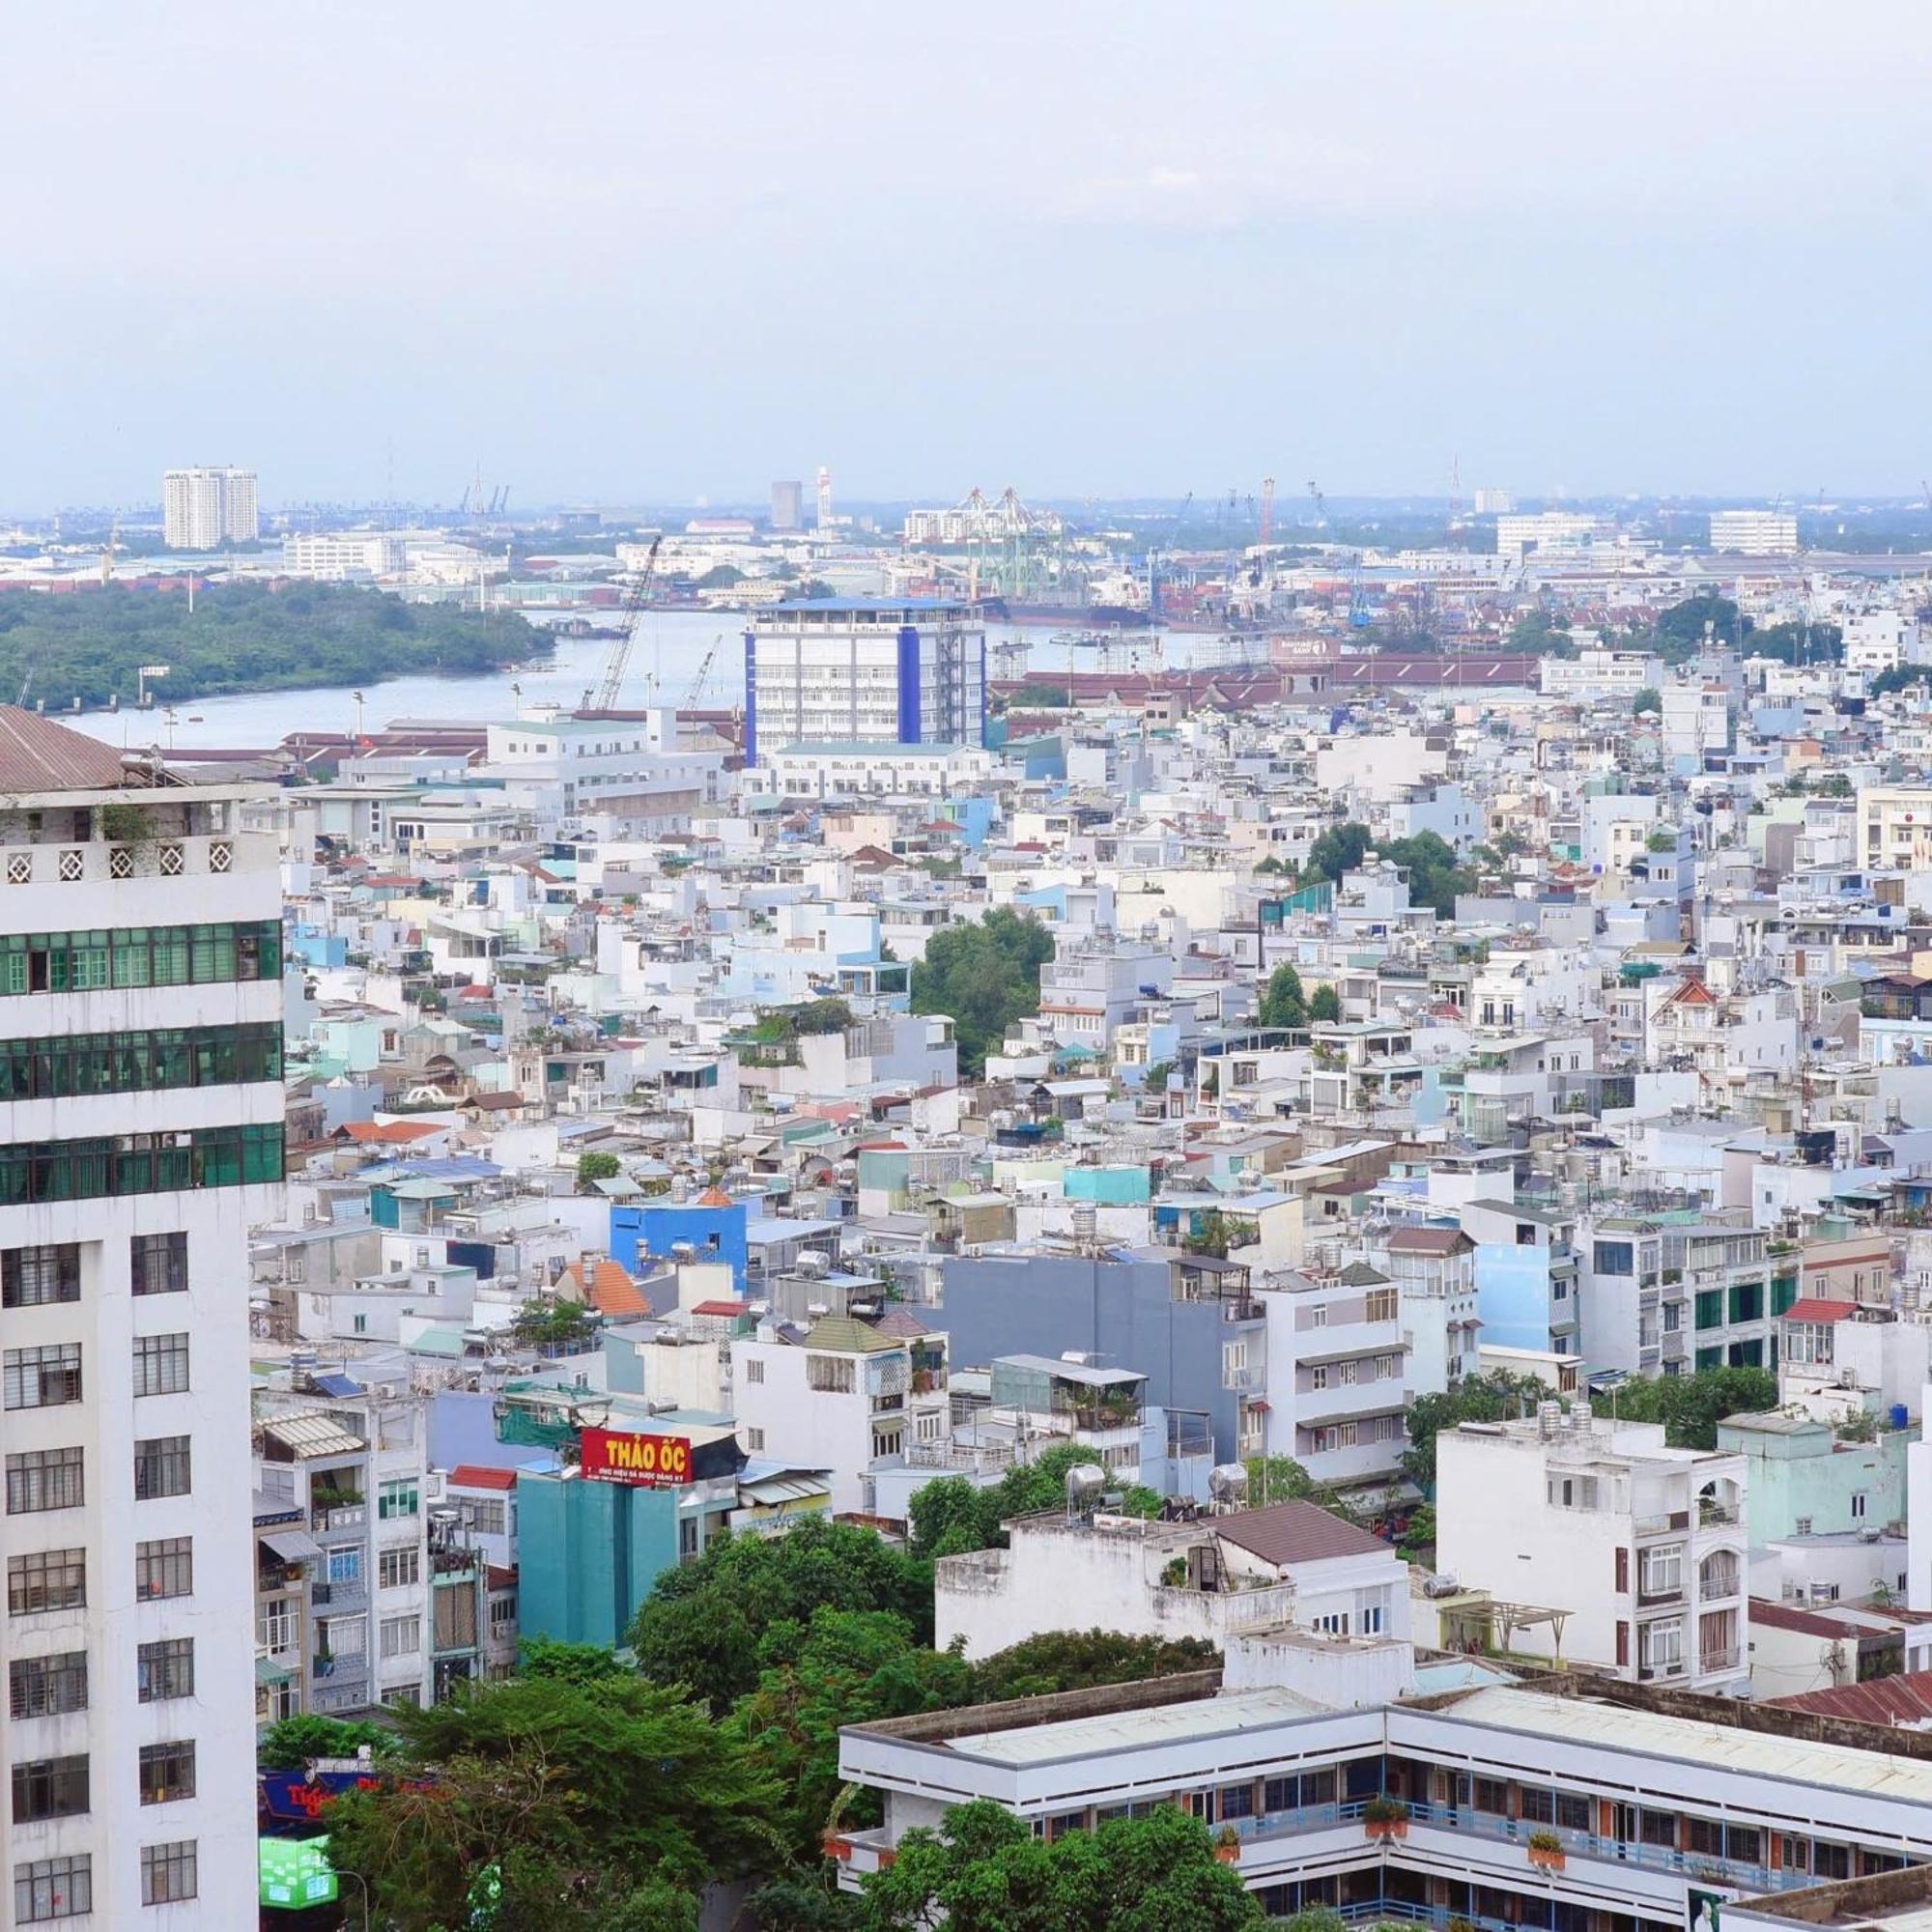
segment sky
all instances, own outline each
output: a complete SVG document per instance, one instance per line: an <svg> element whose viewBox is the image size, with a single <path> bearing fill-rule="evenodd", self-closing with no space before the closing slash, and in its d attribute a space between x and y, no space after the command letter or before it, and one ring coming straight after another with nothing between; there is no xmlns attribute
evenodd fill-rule
<svg viewBox="0 0 1932 1932"><path fill-rule="evenodd" d="M763 4L231 0L7 0L0 316L0 513L157 499L160 469L191 461L254 465L266 503L398 497L447 504L476 470L519 504L745 501L826 463L841 500L954 500L975 485L1039 497L1254 494L1270 473L1284 495L1447 495L1452 477L1526 494L1916 495L1932 466L1931 36L1908 0L1319 0Z"/></svg>

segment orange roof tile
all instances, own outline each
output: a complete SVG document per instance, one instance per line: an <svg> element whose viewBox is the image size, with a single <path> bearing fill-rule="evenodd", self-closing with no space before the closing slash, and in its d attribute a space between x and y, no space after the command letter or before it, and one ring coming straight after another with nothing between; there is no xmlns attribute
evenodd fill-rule
<svg viewBox="0 0 1932 1932"><path fill-rule="evenodd" d="M582 1262L572 1262L564 1271L587 1304L605 1314L619 1318L645 1317L653 1311L629 1273L618 1264L607 1258L597 1262L586 1285Z"/></svg>
<svg viewBox="0 0 1932 1932"><path fill-rule="evenodd" d="M345 1136L355 1143L407 1144L447 1130L442 1122L396 1122L379 1123L372 1122L349 1122L336 1130L338 1137Z"/></svg>

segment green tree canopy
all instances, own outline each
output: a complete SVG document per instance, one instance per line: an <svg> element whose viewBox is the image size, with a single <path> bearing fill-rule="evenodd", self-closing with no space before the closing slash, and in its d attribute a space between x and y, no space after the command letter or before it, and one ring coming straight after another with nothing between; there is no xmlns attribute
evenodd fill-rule
<svg viewBox="0 0 1932 1932"><path fill-rule="evenodd" d="M1339 995L1333 984L1323 984L1316 989L1309 1000L1309 1016L1312 1023L1337 1023L1341 1017Z"/></svg>
<svg viewBox="0 0 1932 1932"><path fill-rule="evenodd" d="M1357 822L1350 821L1323 831L1311 845L1302 875L1311 884L1320 879L1338 883L1346 872L1358 868L1373 841L1368 827Z"/></svg>
<svg viewBox="0 0 1932 1932"><path fill-rule="evenodd" d="M1646 686L1635 693L1632 700L1632 711L1634 716L1640 716L1646 713L1662 715L1662 697L1659 689L1653 686Z"/></svg>
<svg viewBox="0 0 1932 1932"><path fill-rule="evenodd" d="M775 1538L724 1536L710 1541L697 1562L662 1572L633 1620L628 1638L643 1673L657 1683L684 1685L721 1716L757 1682L761 1644L775 1626L785 1625L804 1631L818 1608L887 1612L904 1619L919 1642L929 1641L933 1626L930 1565L886 1543L871 1529L810 1518Z"/></svg>
<svg viewBox="0 0 1932 1932"><path fill-rule="evenodd" d="M588 1348L596 1328L588 1310L582 1303L559 1297L537 1297L523 1303L511 1325L513 1337L522 1346L550 1353L576 1353Z"/></svg>
<svg viewBox="0 0 1932 1932"><path fill-rule="evenodd" d="M923 959L912 966L910 1004L913 1012L945 1014L952 1017L961 1073L976 1078L983 1073L987 1053L1001 1044L1011 1022L1039 1009L1039 968L1054 957L1054 942L1040 922L1001 906L980 921L946 926L931 937Z"/></svg>
<svg viewBox="0 0 1932 1932"><path fill-rule="evenodd" d="M1066 708L1071 700L1067 687L1041 680L1028 680L1021 683L1009 696L1009 703L1013 708L1058 709Z"/></svg>
<svg viewBox="0 0 1932 1932"><path fill-rule="evenodd" d="M1090 1832L1072 1832L1049 1842L1034 1837L1031 1826L988 1800L951 1808L940 1831L917 1828L901 1838L894 1864L865 1880L862 1924L867 1932L919 1932L943 1918L950 1932L1234 1932L1262 1924L1262 1909L1232 1867L1215 1861L1208 1829L1176 1807L1159 1805L1141 1818L1112 1820Z"/></svg>
<svg viewBox="0 0 1932 1932"><path fill-rule="evenodd" d="M1735 645L1741 635L1739 608L1735 603L1713 592L1701 592L1662 611L1655 622L1655 637L1660 647L1672 657L1690 656L1703 647L1708 624L1712 638L1719 645Z"/></svg>
<svg viewBox="0 0 1932 1932"><path fill-rule="evenodd" d="M185 591L118 585L58 598L20 589L0 589L0 688L14 694L32 666L32 696L61 709L76 696L89 705L137 696L137 667L155 662L170 668L152 687L163 700L185 700L234 692L357 684L414 674L476 675L547 655L554 646L548 635L510 611L484 613L450 604L412 604L373 587L345 584L226 582L198 585L191 616Z"/></svg>
<svg viewBox="0 0 1932 1932"><path fill-rule="evenodd" d="M1705 1450L1715 1449L1717 1424L1732 1414L1766 1411L1777 1406L1779 1399L1776 1375L1765 1369L1746 1366L1717 1366L1675 1377L1626 1377L1598 1401L1598 1406L1624 1420L1663 1424L1670 1446Z"/></svg>
<svg viewBox="0 0 1932 1932"><path fill-rule="evenodd" d="M1440 1431L1453 1428L1464 1421L1495 1421L1534 1411L1537 1403L1549 1399L1550 1389L1533 1376L1517 1376L1501 1370L1467 1378L1447 1392L1417 1396L1407 1412L1408 1445L1401 1457L1402 1470L1427 1495L1433 1494L1436 1469L1435 1439Z"/></svg>
<svg viewBox="0 0 1932 1932"><path fill-rule="evenodd" d="M1388 841L1379 848L1379 855L1403 869L1406 875L1411 904L1433 907L1443 918L1453 917L1457 893L1470 890L1474 882L1471 874L1458 864L1454 849L1435 833L1425 831L1411 837Z"/></svg>
<svg viewBox="0 0 1932 1932"><path fill-rule="evenodd" d="M262 1769L298 1770L320 1758L354 1758L366 1747L378 1759L394 1755L400 1747L396 1733L386 1725L364 1719L347 1720L310 1714L278 1719L263 1732L257 1746L257 1762Z"/></svg>
<svg viewBox="0 0 1932 1932"><path fill-rule="evenodd" d="M588 1931L611 1924L612 1903L623 1900L634 1923L666 1925L673 1902L645 1889L663 1886L695 1896L706 1883L766 1865L777 1853L778 1786L704 1711L675 1690L636 1678L521 1677L467 1687L452 1703L395 1712L404 1748L399 1770L421 1775L336 1799L325 1812L335 1862L363 1874L382 1921L410 1932L469 1923L477 1876L494 1867L502 1881L497 1923ZM639 1918L647 1903L660 1916Z"/></svg>
<svg viewBox="0 0 1932 1932"><path fill-rule="evenodd" d="M1309 1020L1307 1000L1298 972L1293 964L1284 963L1276 968L1268 979L1259 1005L1258 1019L1263 1027L1293 1029L1304 1028Z"/></svg>
<svg viewBox="0 0 1932 1932"><path fill-rule="evenodd" d="M1064 1505L1067 1471L1093 1462L1092 1453L1079 1444L1064 1443L1049 1449L1030 1463L1009 1466L997 1484L983 1488L963 1477L937 1478L912 1492L908 1505L911 1520L911 1548L916 1556L936 1557L979 1548L1007 1547L1008 1539L1000 1524L1015 1517L1052 1509Z"/></svg>
<svg viewBox="0 0 1932 1932"><path fill-rule="evenodd" d="M599 1181L616 1179L621 1172L621 1163L617 1155L609 1151L594 1151L582 1153L577 1160L576 1184L579 1192L587 1192Z"/></svg>

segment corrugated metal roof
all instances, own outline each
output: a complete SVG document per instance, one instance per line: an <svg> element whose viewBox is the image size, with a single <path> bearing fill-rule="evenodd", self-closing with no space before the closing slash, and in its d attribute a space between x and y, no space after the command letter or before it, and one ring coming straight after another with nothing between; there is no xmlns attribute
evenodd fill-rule
<svg viewBox="0 0 1932 1932"><path fill-rule="evenodd" d="M1292 1500L1213 1520L1215 1533L1271 1565L1280 1566L1363 1554L1393 1554L1389 1545L1309 1500Z"/></svg>
<svg viewBox="0 0 1932 1932"><path fill-rule="evenodd" d="M14 705L0 705L0 792L13 793L113 788L123 784L125 776L120 753L100 741Z"/></svg>
<svg viewBox="0 0 1932 1932"><path fill-rule="evenodd" d="M360 1454L366 1446L360 1438L345 1431L329 1416L316 1411L276 1417L263 1425L265 1435L289 1451L297 1460L308 1460L326 1456Z"/></svg>

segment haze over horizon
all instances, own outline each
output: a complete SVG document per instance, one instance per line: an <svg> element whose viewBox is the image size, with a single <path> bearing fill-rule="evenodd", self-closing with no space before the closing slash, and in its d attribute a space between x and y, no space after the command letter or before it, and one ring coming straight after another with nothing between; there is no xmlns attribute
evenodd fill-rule
<svg viewBox="0 0 1932 1932"><path fill-rule="evenodd" d="M827 462L841 499L939 498L1011 482L1029 497L1153 496L1316 476L1331 496L1445 495L1454 459L1465 491L1918 496L1926 471L1929 172L1920 128L1931 61L1919 13L1890 0L1824 14L1787 0L1738 10L1638 4L1557 11L1523 4L978 8L957 17L863 4L831 15L748 3L672 14L590 0L566 16L510 4L141 10L96 0L9 20L16 77L0 156L18 190L15 242L0 262L0 510L154 499L165 466L213 460L257 467L265 499L452 499L474 468L514 502L744 500Z"/></svg>

